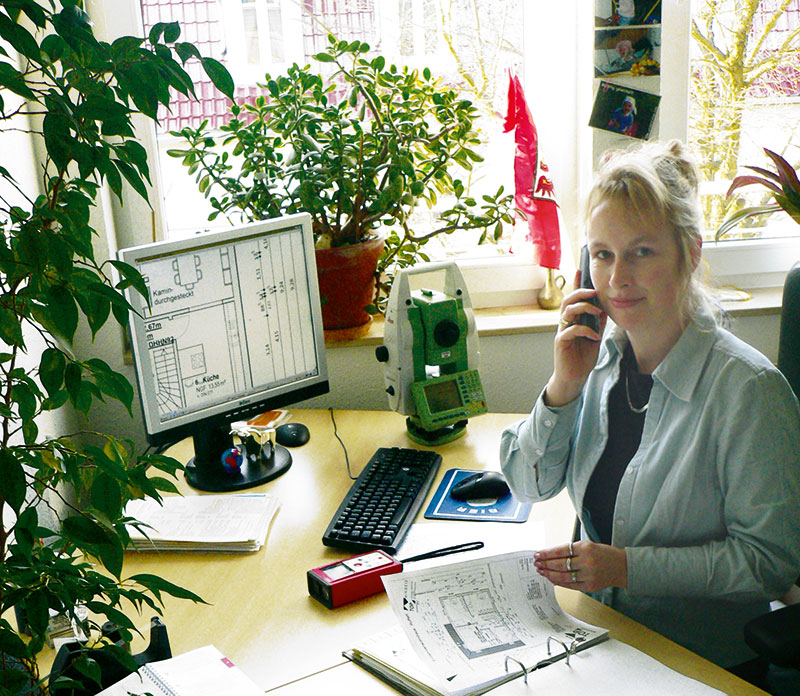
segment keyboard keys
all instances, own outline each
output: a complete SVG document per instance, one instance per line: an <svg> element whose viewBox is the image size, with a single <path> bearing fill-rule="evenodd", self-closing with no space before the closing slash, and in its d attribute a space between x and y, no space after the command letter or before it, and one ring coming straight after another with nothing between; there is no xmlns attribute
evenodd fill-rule
<svg viewBox="0 0 800 696"><path fill-rule="evenodd" d="M323 541L325 545L355 550L378 548L391 553L396 551L408 531L432 484L441 461L441 456L436 452L406 448L379 448L367 464L346 495L323 535Z"/></svg>

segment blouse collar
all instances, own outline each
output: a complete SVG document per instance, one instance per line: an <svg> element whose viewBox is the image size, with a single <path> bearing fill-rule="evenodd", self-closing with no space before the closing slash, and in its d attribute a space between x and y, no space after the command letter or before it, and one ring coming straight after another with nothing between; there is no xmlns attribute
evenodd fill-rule
<svg viewBox="0 0 800 696"><path fill-rule="evenodd" d="M700 378L706 359L716 339L716 323L709 309L702 307L688 324L678 340L652 374L654 382L659 382L668 390L681 400L689 401ZM601 368L620 360L629 342L626 332L610 321L603 342L604 349L599 357L597 367Z"/></svg>

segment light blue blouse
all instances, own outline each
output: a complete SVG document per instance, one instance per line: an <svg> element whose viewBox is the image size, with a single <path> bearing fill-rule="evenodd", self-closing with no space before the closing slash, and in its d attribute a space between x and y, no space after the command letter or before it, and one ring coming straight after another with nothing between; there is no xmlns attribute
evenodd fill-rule
<svg viewBox="0 0 800 696"><path fill-rule="evenodd" d="M654 380L640 445L621 481L615 507L611 544L627 550L628 588L609 588L596 596L603 602L722 666L731 666L754 656L744 643L742 629L747 620L768 610L768 601L780 597L800 575L800 411L796 397L779 371L759 352L715 324L710 314L700 313L652 375ZM566 486L577 511L582 511L586 486L607 442L608 396L619 375L620 361L627 339L623 331L612 325L604 338L598 361L579 398L558 410L546 407L540 395L529 417L505 430L501 442L501 466L515 494L522 500L547 500Z"/></svg>

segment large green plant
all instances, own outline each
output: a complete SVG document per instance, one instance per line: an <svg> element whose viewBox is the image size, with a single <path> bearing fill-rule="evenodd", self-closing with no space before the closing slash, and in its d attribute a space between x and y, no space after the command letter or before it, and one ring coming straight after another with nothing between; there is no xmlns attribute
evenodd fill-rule
<svg viewBox="0 0 800 696"><path fill-rule="evenodd" d="M130 410L134 391L127 379L97 358L73 355L70 345L82 316L94 336L110 317L124 325L131 309L122 292L129 286L146 295L142 277L125 263L95 259L90 213L102 182L121 200L124 181L145 198L149 174L145 151L137 141L131 119L138 112L155 120L159 106L169 104L171 90L193 95L192 81L183 66L188 59L200 59L210 78L230 97L234 88L226 70L214 60L200 57L194 45L180 41L178 24L158 24L146 39L125 36L111 43L98 41L78 0L4 0L0 5L0 152L8 153L9 131L26 130L41 139L46 156L41 165L40 194L31 194L17 179L13 157L1 157L0 183L18 202L0 196L0 341L0 444L0 694L28 693L25 688L38 680L37 654L44 644L50 609L74 618L76 605L83 605L93 617L82 624L86 631L109 619L119 625L128 639L135 623L125 615L124 608L160 612L162 593L199 600L194 594L152 575L123 576L123 552L129 541L123 509L128 500L144 497L159 498L162 491L176 490L173 477L181 464L162 455L137 456L132 443L105 436L82 448L74 437L42 438L36 417L68 403L87 415L93 403L107 399L119 400ZM38 512L60 500L66 511L59 523L45 528ZM12 607L22 611L32 636L23 641L8 619ZM64 483L89 492L80 510L63 497ZM97 677L97 664L83 657L80 669ZM29 344L45 343L41 356L29 354Z"/></svg>
<svg viewBox="0 0 800 696"><path fill-rule="evenodd" d="M503 223L513 223L513 195L505 194L502 187L477 199L469 195L468 187L455 172L469 176L474 163L482 159L475 149L480 143L476 122L478 112L474 105L430 72L387 66L385 57L366 58L370 46L358 41L350 43L330 37L327 49L313 58L328 69L328 78L294 63L283 77L265 76L265 96L231 106L231 118L218 135L206 123L173 134L183 137L189 147L171 149L168 154L182 159L213 207L210 220L222 213L233 221L262 219L299 211L311 213L317 248L334 247L364 242L383 227L388 237L377 271L378 279L387 280L383 273L428 259L422 247L433 237L461 229L479 229L479 242L501 236ZM433 228L414 229L412 215L422 203L433 207L442 196L449 197ZM378 297L388 289L388 281L378 285Z"/></svg>

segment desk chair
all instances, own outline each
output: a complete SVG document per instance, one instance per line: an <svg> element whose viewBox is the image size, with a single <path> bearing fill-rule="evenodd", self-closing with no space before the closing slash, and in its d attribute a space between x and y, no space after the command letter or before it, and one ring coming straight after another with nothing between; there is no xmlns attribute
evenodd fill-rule
<svg viewBox="0 0 800 696"><path fill-rule="evenodd" d="M800 589L796 586L787 596L787 601L793 603L752 620L744 628L745 642L763 659L772 665L793 670L794 674L784 674L785 679L794 679L795 690L800 682L800 600ZM789 271L784 285L779 340L778 367L787 379L795 394L800 400L800 261ZM784 693L799 693L796 691L787 691ZM800 577L796 583L800 586Z"/></svg>

